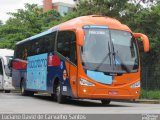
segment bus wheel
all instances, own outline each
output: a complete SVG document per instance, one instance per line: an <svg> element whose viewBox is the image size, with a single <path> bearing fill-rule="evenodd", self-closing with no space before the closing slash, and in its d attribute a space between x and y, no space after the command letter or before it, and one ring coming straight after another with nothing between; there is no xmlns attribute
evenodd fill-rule
<svg viewBox="0 0 160 120"><path fill-rule="evenodd" d="M60 84L59 82L56 88L56 98L58 103L63 103L64 101L64 97L61 92L61 89Z"/></svg>
<svg viewBox="0 0 160 120"><path fill-rule="evenodd" d="M12 92L10 91L12 90L6 90L3 92L8 93Z"/></svg>
<svg viewBox="0 0 160 120"><path fill-rule="evenodd" d="M20 86L21 94L22 96L26 96L29 95L29 92L25 90L24 81L22 79Z"/></svg>
<svg viewBox="0 0 160 120"><path fill-rule="evenodd" d="M20 90L21 88L21 95L24 96L33 96L34 94L34 92L30 91L26 91L24 87L24 83L25 82L21 81Z"/></svg>
<svg viewBox="0 0 160 120"><path fill-rule="evenodd" d="M102 105L109 105L111 101L112 100L101 100Z"/></svg>
<svg viewBox="0 0 160 120"><path fill-rule="evenodd" d="M26 90L25 92L24 83L22 79L20 86L21 94L23 96L27 95Z"/></svg>

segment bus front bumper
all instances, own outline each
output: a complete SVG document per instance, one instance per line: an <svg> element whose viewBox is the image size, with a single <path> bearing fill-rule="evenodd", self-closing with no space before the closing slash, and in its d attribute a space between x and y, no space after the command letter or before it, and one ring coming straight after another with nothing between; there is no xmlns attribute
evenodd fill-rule
<svg viewBox="0 0 160 120"><path fill-rule="evenodd" d="M84 88L79 89L78 96L79 98L86 99L111 99L115 100L113 99L129 100L138 99L140 95L140 88L128 89L123 89L119 88L118 90L118 88L110 89L96 88L98 89L91 89L87 87L82 87Z"/></svg>

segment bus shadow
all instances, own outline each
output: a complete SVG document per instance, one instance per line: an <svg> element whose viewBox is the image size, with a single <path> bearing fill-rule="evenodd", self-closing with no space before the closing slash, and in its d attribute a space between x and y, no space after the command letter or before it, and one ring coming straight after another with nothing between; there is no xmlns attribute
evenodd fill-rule
<svg viewBox="0 0 160 120"><path fill-rule="evenodd" d="M105 105L101 104L101 102L97 100L86 100L82 99L84 100L78 99L66 99L66 101L62 104L74 106L85 107L132 107L128 105L120 105L117 103L112 103L112 100L111 103L109 105ZM32 96L37 99L48 101L53 102L58 104L56 100L55 100L50 96L36 95Z"/></svg>

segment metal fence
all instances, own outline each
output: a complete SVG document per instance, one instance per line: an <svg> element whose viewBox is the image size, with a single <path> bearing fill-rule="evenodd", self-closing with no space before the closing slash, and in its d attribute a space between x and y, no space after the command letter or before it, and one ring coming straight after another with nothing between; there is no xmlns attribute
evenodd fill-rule
<svg viewBox="0 0 160 120"><path fill-rule="evenodd" d="M141 69L141 87L146 90L160 90L160 66L153 66L151 67L145 67Z"/></svg>

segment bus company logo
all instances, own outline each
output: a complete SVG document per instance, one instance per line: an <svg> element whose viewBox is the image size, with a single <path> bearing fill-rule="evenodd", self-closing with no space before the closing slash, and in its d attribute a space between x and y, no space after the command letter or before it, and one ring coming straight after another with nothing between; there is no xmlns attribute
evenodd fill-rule
<svg viewBox="0 0 160 120"><path fill-rule="evenodd" d="M28 67L31 68L36 68L47 67L47 59L40 59L36 60L30 60L28 63Z"/></svg>
<svg viewBox="0 0 160 120"><path fill-rule="evenodd" d="M160 120L158 118L160 117L156 114L142 114L142 120Z"/></svg>

